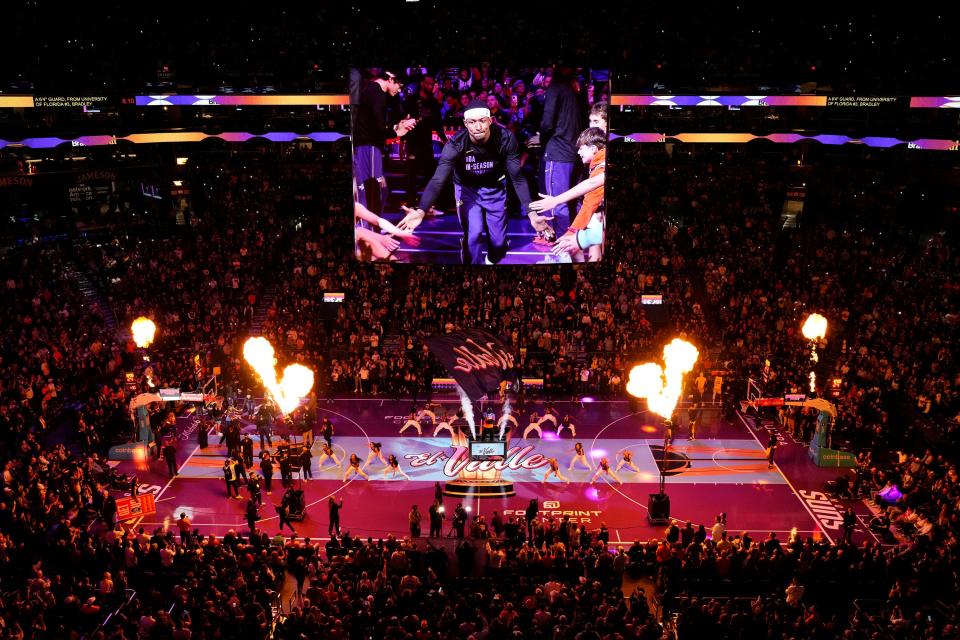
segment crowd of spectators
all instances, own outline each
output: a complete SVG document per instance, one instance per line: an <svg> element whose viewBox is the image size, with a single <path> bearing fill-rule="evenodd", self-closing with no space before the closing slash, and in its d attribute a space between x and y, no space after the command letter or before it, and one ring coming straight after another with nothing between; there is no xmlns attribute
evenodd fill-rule
<svg viewBox="0 0 960 640"><path fill-rule="evenodd" d="M424 546L418 540L390 538L385 541L335 541L326 546L326 560L318 550L301 547L309 579L291 614L278 625L276 638L291 638L315 634L334 637L431 638L515 638L519 634L553 638L594 637L627 637L660 638L661 631L641 590L625 599L619 583L625 563L606 552L606 543L593 537L584 545L553 541L541 551L512 539L462 540L456 549L457 565L450 567L447 554L428 540Z"/></svg>
<svg viewBox="0 0 960 640"><path fill-rule="evenodd" d="M710 630L719 637L869 638L878 632L900 637L949 637L957 621L941 608L945 592L953 593L956 587L952 574L956 567L955 544L952 534L919 538L910 544L885 548L875 543L856 545L842 542L837 545L796 536L780 541L773 532L765 540L754 540L746 533L731 533L715 525L710 538L705 532L671 527L662 541L636 542L628 551L628 570L639 566L656 575L665 611L678 617L678 634L698 636ZM930 579L918 580L920 566Z"/></svg>
<svg viewBox="0 0 960 640"><path fill-rule="evenodd" d="M311 6L293 11L282 7L239 7L230 14L199 8L194 22L184 25L175 16L159 13L146 22L138 13L117 11L102 21L86 15L51 15L27 2L16 5L20 19L3 52L9 63L0 80L21 90L63 96L109 86L124 96L145 88L165 90L179 85L204 94L224 89L297 93L338 87L348 65L363 61L395 60L452 63L475 51L492 62L567 59L600 61L624 72L621 84L626 90L654 89L655 83L676 89L714 87L724 84L793 92L800 83L815 82L835 90L883 95L940 95L938 91L952 91L956 58L944 12L930 10L915 13L909 27L881 12L865 13L842 7L815 15L780 15L746 6L706 7L693 22L682 6L657 5L638 13L626 5L600 4L573 21L555 7L517 5L511 11L491 15L483 7L407 4L366 11L353 6ZM151 54L129 55L136 42Z"/></svg>
<svg viewBox="0 0 960 640"><path fill-rule="evenodd" d="M743 189L747 175L741 162L730 158L709 166L696 191L700 202L692 199L686 232L693 248L691 258L704 279L704 302L715 311L718 345L741 374L763 382L769 395L809 389L810 345L798 332L808 314L816 311L829 318L827 341L818 346L820 362L815 368L821 393L836 379L840 380L835 438L856 447L886 447L914 441L920 434L909 427L890 434L890 423L914 425L918 414L940 423L941 437L955 432L958 407L950 348L957 336L955 283L956 259L948 241L942 235L925 233L920 225L904 224L904 209L908 209L909 176L901 169L867 163L853 168L824 161L803 177L807 200L801 228L781 229L781 206L785 176L765 176ZM767 193L780 193L780 201L771 200Z"/></svg>
<svg viewBox="0 0 960 640"><path fill-rule="evenodd" d="M423 88L439 106L439 120L446 129L462 129L463 110L473 100L481 100L490 108L493 120L517 134L518 139L525 142L539 130L546 98L546 90L551 84L555 71L554 67L520 68L501 68L484 62L473 66L436 68L414 67L397 70L403 88L400 98L405 105L416 106L411 100ZM571 71L578 98L587 108L600 101L609 102L609 69L579 68Z"/></svg>
<svg viewBox="0 0 960 640"><path fill-rule="evenodd" d="M95 394L99 391L94 381L111 377L116 371L116 345L101 316L87 303L68 270L68 261L54 248L30 247L5 258L3 282L6 303L0 313L0 320L4 327L0 342L0 449L13 448L26 433L46 431L49 419L61 410L66 399Z"/></svg>
<svg viewBox="0 0 960 640"><path fill-rule="evenodd" d="M945 606L957 592L955 511L958 488L955 468L930 454L905 460L901 470L911 496L901 513L893 513L897 526L905 527L928 500L942 511L936 526L917 531L908 543L886 547L790 537L780 542L774 533L761 541L727 530L721 519L709 530L673 523L659 539L612 547L607 529L592 530L563 518L532 521L495 518L489 527L475 521L470 537L459 539L453 557L433 540L388 537L378 541L335 537L325 544L256 531L246 538L231 531L221 538L188 528L177 540L172 531L127 531L116 525L102 467L95 457L76 459L61 446L46 449L31 434L19 445L18 458L4 466L0 519L4 633L14 638L92 632L113 610L120 610L95 637L200 638L234 635L283 638L320 633L332 637L516 637L517 632L552 638L599 637L672 638L712 630L717 637L870 638L879 632L899 637L950 637L956 623ZM624 593L623 576L650 580L659 595L660 622L642 588ZM298 585L285 606L280 597L287 572Z"/></svg>

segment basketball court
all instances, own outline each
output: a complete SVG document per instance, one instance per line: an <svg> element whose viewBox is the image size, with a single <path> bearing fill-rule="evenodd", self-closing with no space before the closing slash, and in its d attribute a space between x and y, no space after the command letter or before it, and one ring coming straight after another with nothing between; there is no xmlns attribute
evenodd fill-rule
<svg viewBox="0 0 960 640"><path fill-rule="evenodd" d="M772 423L737 416L725 421L718 409L704 410L694 441L683 427L675 430L673 443L665 452L662 420L646 411L633 412L630 402L607 402L555 402L554 407L561 416L569 414L576 429L576 439L565 430L560 438L546 421L542 438L513 436L501 476L515 494L503 497L444 497L447 514L461 501L472 516L484 515L488 522L496 510L506 518L523 514L532 498L537 501L541 518L566 516L593 529L605 522L613 542L645 541L663 534L663 526L652 526L647 519L650 495L659 492L662 469L665 493L670 497L670 518L710 528L719 512L726 512L729 532L748 531L755 539L775 532L784 541L795 527L799 535L834 540L840 538L839 517L845 506L822 492L824 482L836 477L840 471L818 468L808 458L805 446L780 433L774 468L768 468L765 450ZM415 503L425 515L433 499L435 485L454 481L465 458L458 454L446 432L433 436L434 424L424 419L422 436L409 429L401 436L397 433L407 419L409 400L341 399L318 406L318 417L329 416L336 428L332 443L344 470L327 461L324 469L318 468L322 439L318 436L313 446L312 479L295 478L294 484L305 491L306 518L295 525L299 537L327 538L327 499L332 496L343 499L342 528L362 537L408 534L407 514ZM167 479L163 461L152 461L138 471L144 491L156 495L157 512L132 523L150 530L160 526L172 527L180 513L186 513L202 533L246 532L246 489L240 491L245 500L228 499L221 469L226 450L215 433L210 435L210 446L200 451L196 441L197 420L190 414L178 418L178 477ZM369 442L381 442L384 457L395 454L409 479L384 479L382 462L372 461L365 469L371 480L355 476L344 482L343 473L351 453L366 461ZM279 472L275 472L272 495L263 494L264 503L258 527L273 535L279 529L275 508L282 496ZM530 402L517 417L521 434L534 410L543 416L543 405ZM592 471L579 463L569 470L576 442L582 443ZM621 482L603 474L591 482L600 459L606 457ZM554 478L541 482L554 456L569 484ZM625 465L616 471L625 451L631 452L636 471ZM260 449L252 423L243 428L254 439L256 460ZM854 507L861 519L870 517L866 505L859 501ZM858 541L873 537L864 526L853 535ZM452 414L459 406L459 401L440 402ZM121 462L120 471L134 472L133 462Z"/></svg>

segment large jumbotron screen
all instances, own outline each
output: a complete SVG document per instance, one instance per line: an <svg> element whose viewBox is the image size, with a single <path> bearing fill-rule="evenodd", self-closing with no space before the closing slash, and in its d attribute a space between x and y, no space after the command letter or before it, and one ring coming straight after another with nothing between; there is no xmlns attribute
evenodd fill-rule
<svg viewBox="0 0 960 640"><path fill-rule="evenodd" d="M559 66L521 68L479 63L462 67L363 68L351 70L351 97L356 251L360 260L384 260L425 264L524 265L599 261L602 257L605 223L604 190L609 82L606 70Z"/></svg>

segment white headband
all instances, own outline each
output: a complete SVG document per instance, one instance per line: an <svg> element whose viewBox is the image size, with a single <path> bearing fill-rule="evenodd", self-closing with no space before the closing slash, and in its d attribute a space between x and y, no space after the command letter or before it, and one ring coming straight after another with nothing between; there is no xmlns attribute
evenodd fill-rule
<svg viewBox="0 0 960 640"><path fill-rule="evenodd" d="M489 109L485 107L475 107L464 111L464 119L477 119L481 118L490 117L491 113Z"/></svg>

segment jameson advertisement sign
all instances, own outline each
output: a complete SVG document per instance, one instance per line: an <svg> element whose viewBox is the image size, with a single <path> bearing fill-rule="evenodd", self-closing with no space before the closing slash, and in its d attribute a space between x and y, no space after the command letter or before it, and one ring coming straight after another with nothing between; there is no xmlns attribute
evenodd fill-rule
<svg viewBox="0 0 960 640"><path fill-rule="evenodd" d="M439 359L469 398L475 399L487 394L495 393L504 379L514 384L517 378L514 351L500 339L485 331L477 329L470 329L426 338L426 342L432 353Z"/></svg>

